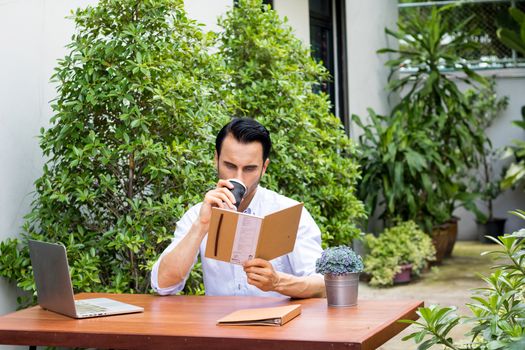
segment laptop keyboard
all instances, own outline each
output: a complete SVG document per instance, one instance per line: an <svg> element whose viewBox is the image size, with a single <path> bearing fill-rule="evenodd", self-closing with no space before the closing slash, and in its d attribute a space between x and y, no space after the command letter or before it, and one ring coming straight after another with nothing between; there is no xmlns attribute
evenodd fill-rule
<svg viewBox="0 0 525 350"><path fill-rule="evenodd" d="M75 305L76 307L77 313L81 314L92 313L98 313L107 311L107 308L80 301L75 301Z"/></svg>

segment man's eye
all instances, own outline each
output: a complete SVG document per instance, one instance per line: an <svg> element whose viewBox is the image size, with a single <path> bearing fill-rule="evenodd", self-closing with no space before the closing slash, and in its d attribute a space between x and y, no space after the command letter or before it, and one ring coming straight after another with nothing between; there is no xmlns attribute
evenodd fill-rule
<svg viewBox="0 0 525 350"><path fill-rule="evenodd" d="M231 164L226 164L226 167L230 169L234 169L237 167L235 165Z"/></svg>
<svg viewBox="0 0 525 350"><path fill-rule="evenodd" d="M248 172L252 172L256 170L258 168L254 167L249 167L244 169L246 170L244 171Z"/></svg>

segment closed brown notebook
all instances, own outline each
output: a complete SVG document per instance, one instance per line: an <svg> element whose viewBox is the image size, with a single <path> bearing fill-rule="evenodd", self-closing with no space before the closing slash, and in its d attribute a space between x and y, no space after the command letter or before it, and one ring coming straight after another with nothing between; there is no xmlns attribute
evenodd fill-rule
<svg viewBox="0 0 525 350"><path fill-rule="evenodd" d="M217 208L212 208L212 215L209 228L205 253L205 257L241 265L245 261L255 258L270 260L286 254L292 251L294 247L302 211L303 203L298 203L290 207L274 212L263 217Z"/></svg>
<svg viewBox="0 0 525 350"><path fill-rule="evenodd" d="M295 305L290 305L278 307L257 308L249 309L244 309L233 312L222 318L217 321L217 325L250 325L273 326L281 326L301 314L301 307L300 303Z"/></svg>

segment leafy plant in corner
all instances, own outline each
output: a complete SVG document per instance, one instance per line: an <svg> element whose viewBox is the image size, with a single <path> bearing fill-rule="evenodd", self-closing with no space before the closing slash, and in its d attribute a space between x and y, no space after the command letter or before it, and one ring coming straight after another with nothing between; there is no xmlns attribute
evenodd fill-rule
<svg viewBox="0 0 525 350"><path fill-rule="evenodd" d="M228 104L232 115L256 118L270 130L275 145L268 171L261 181L267 187L304 202L321 229L324 246L348 244L351 240L360 236L360 232L355 223L365 217L363 206L354 193L359 175L358 164L354 158L355 150L351 139L345 134L343 126L338 118L331 114L329 100L325 93L316 93L316 89L328 75L321 63L315 62L306 46L294 35L291 27L268 6L263 5L261 0L240 0L237 6L227 13L219 22L224 30L219 34L220 40L219 51L231 76L228 86Z"/></svg>
<svg viewBox="0 0 525 350"><path fill-rule="evenodd" d="M505 173L502 183L502 187L505 189L525 183L525 141L521 140L514 140L514 146L508 148L506 153L508 157L513 157L514 160ZM517 51L523 55L525 55L525 13L516 8L509 8L509 12L514 21L515 27L513 28L499 28L497 34L501 41L507 46ZM523 106L521 110L522 120L515 121L512 123L525 130L525 106Z"/></svg>
<svg viewBox="0 0 525 350"><path fill-rule="evenodd" d="M497 30L497 35L500 40L508 47L519 52L523 55L525 55L525 13L514 7L508 9L510 15L514 21L516 25L515 27L502 27Z"/></svg>
<svg viewBox="0 0 525 350"><path fill-rule="evenodd" d="M401 271L403 265L411 264L412 268L412 274L418 277L427 264L435 259L435 249L429 236L419 228L417 224L412 221L408 221L399 223L392 227L387 229L377 237L371 234L366 235L364 241L367 252L364 259L365 272L371 276L370 285L375 286L388 286L393 284L395 275Z"/></svg>
<svg viewBox="0 0 525 350"><path fill-rule="evenodd" d="M58 87L58 95L52 106L54 112L51 128L41 131L40 145L47 160L42 175L36 182L36 195L20 240L7 240L0 245L0 274L26 291L34 289L26 242L30 238L63 243L68 248L74 291L93 292L97 291L143 293L149 291L149 272L155 260L169 242L177 220L187 208L188 203L196 203L215 178L212 162L213 137L226 120L220 96L222 70L215 56L209 54L210 38L203 35L196 23L186 17L182 1L172 0L139 1L135 0L101 0L96 5L77 10L74 15L76 30L68 47L69 52L58 64L53 78ZM186 291L197 293L202 291L198 275L192 274L196 279Z"/></svg>
<svg viewBox="0 0 525 350"><path fill-rule="evenodd" d="M403 340L413 339L419 345L418 349L425 350L436 344L444 345L445 349L459 350L522 349L525 345L525 239L525 228L516 232L495 238L488 237L498 244L498 249L483 253L494 256L499 263L494 266L495 271L489 276L483 278L488 287L481 288L472 296L473 302L468 305L472 312L472 316L464 317L457 316L454 307L441 307L435 305L418 309L417 313L421 317L421 321L403 320L404 322L416 325L418 330L403 338ZM455 342L450 335L451 330L459 324L463 318L463 323L471 326L468 334L471 340L466 344ZM525 220L525 211L518 210L513 213Z"/></svg>
<svg viewBox="0 0 525 350"><path fill-rule="evenodd" d="M505 173L501 185L503 189L507 189L513 186L518 186L525 183L525 140L513 140L514 145L507 147L503 158L511 157L514 161L510 164ZM513 120L513 124L519 127L525 131L525 106L523 106L521 111L522 115L522 120L514 121Z"/></svg>

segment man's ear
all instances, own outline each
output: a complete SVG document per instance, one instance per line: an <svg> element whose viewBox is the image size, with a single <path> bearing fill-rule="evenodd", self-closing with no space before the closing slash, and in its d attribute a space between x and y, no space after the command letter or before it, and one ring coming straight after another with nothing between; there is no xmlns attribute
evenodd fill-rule
<svg viewBox="0 0 525 350"><path fill-rule="evenodd" d="M214 160L216 168L217 170L218 168L218 155L216 150L214 153Z"/></svg>
<svg viewBox="0 0 525 350"><path fill-rule="evenodd" d="M262 172L261 176L265 174L267 168L270 162L270 160L271 159L267 158L264 163L263 166Z"/></svg>

